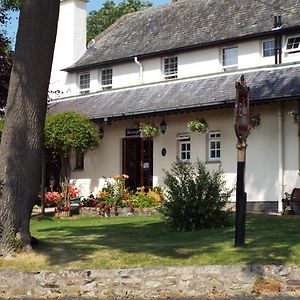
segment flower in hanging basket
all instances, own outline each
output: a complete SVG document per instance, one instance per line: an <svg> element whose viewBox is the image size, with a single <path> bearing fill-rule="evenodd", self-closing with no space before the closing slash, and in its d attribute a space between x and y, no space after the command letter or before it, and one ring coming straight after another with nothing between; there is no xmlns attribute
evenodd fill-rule
<svg viewBox="0 0 300 300"><path fill-rule="evenodd" d="M189 121L187 124L188 130L191 132L201 133L205 133L208 132L208 126L207 121L203 118L197 118L197 119Z"/></svg>
<svg viewBox="0 0 300 300"><path fill-rule="evenodd" d="M289 115L289 116L293 117L293 118L295 122L296 123L300 123L300 112L298 111L292 111L288 113Z"/></svg>
<svg viewBox="0 0 300 300"><path fill-rule="evenodd" d="M250 129L253 129L259 126L261 122L261 119L260 114L253 114L249 116L249 119Z"/></svg>
<svg viewBox="0 0 300 300"><path fill-rule="evenodd" d="M154 125L155 124L144 123L140 123L140 131L142 136L148 138L154 137L158 135L159 134L159 130L158 126Z"/></svg>

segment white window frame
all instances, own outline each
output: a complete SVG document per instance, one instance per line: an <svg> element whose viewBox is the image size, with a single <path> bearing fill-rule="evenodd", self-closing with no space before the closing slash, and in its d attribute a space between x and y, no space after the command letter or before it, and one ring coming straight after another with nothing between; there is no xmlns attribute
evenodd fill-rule
<svg viewBox="0 0 300 300"><path fill-rule="evenodd" d="M266 39L268 40L263 40L262 43L262 57L265 58L274 57L275 55L275 40L273 39ZM266 44L271 42L272 44L273 42L273 48L271 47L265 47ZM269 55L265 55L265 51L267 54Z"/></svg>
<svg viewBox="0 0 300 300"><path fill-rule="evenodd" d="M185 134L181 134L180 136L179 134L177 138L178 142L178 152L179 160L185 162L190 162L191 158L191 144L190 135Z"/></svg>
<svg viewBox="0 0 300 300"><path fill-rule="evenodd" d="M220 161L221 157L221 135L220 131L213 131L208 133L208 161Z"/></svg>
<svg viewBox="0 0 300 300"><path fill-rule="evenodd" d="M169 56L171 57L167 57L163 58L163 74L164 80L170 80L178 78L178 56Z"/></svg>
<svg viewBox="0 0 300 300"><path fill-rule="evenodd" d="M100 75L100 80L102 89L110 89L112 88L113 76L113 69L111 68L105 68L101 70ZM104 75L105 72L110 72L110 76ZM110 81L109 83L107 82Z"/></svg>
<svg viewBox="0 0 300 300"><path fill-rule="evenodd" d="M296 35L290 36L287 36L285 46L285 52L290 53L300 52L300 34ZM290 39L298 39L298 42L295 43L295 40L292 45L293 47L296 44L298 44L296 48L292 48L288 49L288 43Z"/></svg>
<svg viewBox="0 0 300 300"><path fill-rule="evenodd" d="M233 71L238 69L238 46L231 46L229 47L225 47L221 49L221 57L222 67L223 71ZM225 52L228 50L230 50L233 49L236 51L236 63L232 64L226 64L225 66L226 61L224 60L226 59Z"/></svg>
<svg viewBox="0 0 300 300"><path fill-rule="evenodd" d="M80 94L86 94L90 93L90 72L86 72L84 73L80 73L79 75L78 82L79 90ZM88 81L87 79L82 79L83 77L88 77Z"/></svg>

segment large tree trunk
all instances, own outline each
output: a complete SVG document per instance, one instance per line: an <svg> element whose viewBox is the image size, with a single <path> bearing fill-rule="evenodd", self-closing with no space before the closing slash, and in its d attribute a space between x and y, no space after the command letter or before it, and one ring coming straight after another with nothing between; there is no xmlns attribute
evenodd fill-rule
<svg viewBox="0 0 300 300"><path fill-rule="evenodd" d="M5 255L13 250L17 233L20 238L21 248L30 250L30 235L29 224L34 200L39 190L41 170L41 158L43 133L47 104L47 95L54 49L59 11L60 0L22 0L21 4L19 26L17 37L15 57L10 81L5 121L0 148L0 180L3 184L2 192L0 196L0 225L1 233L0 246L1 254Z"/></svg>

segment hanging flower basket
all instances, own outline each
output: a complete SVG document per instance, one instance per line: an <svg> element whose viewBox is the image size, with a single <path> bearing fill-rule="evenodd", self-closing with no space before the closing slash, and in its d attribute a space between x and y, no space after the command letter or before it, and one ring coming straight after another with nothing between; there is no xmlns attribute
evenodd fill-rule
<svg viewBox="0 0 300 300"><path fill-rule="evenodd" d="M300 123L300 112L298 111L292 111L288 113L290 117L291 116L293 118L295 123Z"/></svg>
<svg viewBox="0 0 300 300"><path fill-rule="evenodd" d="M159 130L158 126L157 126L153 124L145 123L140 123L140 128L141 136L148 138L157 137L155 136L159 135Z"/></svg>
<svg viewBox="0 0 300 300"><path fill-rule="evenodd" d="M203 133L207 133L209 129L208 130L208 125L206 120L203 118L197 118L197 119L189 121L187 124L187 127L190 132Z"/></svg>
<svg viewBox="0 0 300 300"><path fill-rule="evenodd" d="M254 129L259 126L260 126L261 122L261 119L260 114L253 114L249 116L249 119L250 129Z"/></svg>

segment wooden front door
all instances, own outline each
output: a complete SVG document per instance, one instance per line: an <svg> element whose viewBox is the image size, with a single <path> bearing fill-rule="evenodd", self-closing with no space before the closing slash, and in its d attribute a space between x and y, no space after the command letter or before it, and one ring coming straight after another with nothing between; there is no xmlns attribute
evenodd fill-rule
<svg viewBox="0 0 300 300"><path fill-rule="evenodd" d="M127 174L129 177L126 182L126 187L134 190L138 187L144 186L145 188L152 187L153 183L153 139L145 139L137 137L138 138L127 138L123 139L123 174Z"/></svg>

